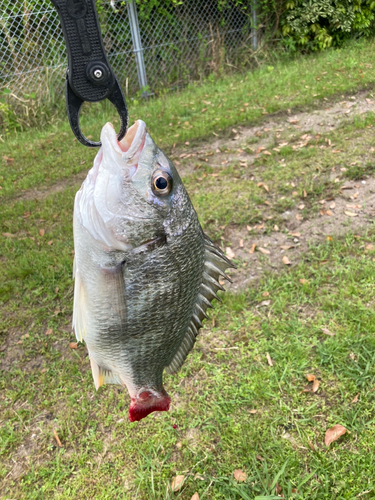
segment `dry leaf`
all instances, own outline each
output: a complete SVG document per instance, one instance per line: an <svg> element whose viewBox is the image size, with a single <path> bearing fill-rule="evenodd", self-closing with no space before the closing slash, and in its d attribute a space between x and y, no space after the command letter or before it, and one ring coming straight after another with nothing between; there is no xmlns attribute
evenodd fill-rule
<svg viewBox="0 0 375 500"><path fill-rule="evenodd" d="M52 334L53 330L50 328L46 330L45 335L49 335Z"/></svg>
<svg viewBox="0 0 375 500"><path fill-rule="evenodd" d="M229 259L233 259L235 256L235 255L233 251L230 247L227 247L226 250L226 255Z"/></svg>
<svg viewBox="0 0 375 500"><path fill-rule="evenodd" d="M291 262L287 256L283 256L282 261L285 265L291 265Z"/></svg>
<svg viewBox="0 0 375 500"><path fill-rule="evenodd" d="M336 206L335 202L332 202L329 206L330 209L334 209Z"/></svg>
<svg viewBox="0 0 375 500"><path fill-rule="evenodd" d="M352 403L357 403L358 402L358 398L360 393L358 393L354 398L352 401Z"/></svg>
<svg viewBox="0 0 375 500"><path fill-rule="evenodd" d="M320 383L318 379L315 379L313 382L312 392L315 393L317 392L319 387Z"/></svg>
<svg viewBox="0 0 375 500"><path fill-rule="evenodd" d="M69 344L69 348L72 349L77 349L78 345L77 342L72 342L70 343Z"/></svg>
<svg viewBox="0 0 375 500"><path fill-rule="evenodd" d="M250 248L249 253L254 253L257 245L255 243L251 246L251 250Z"/></svg>
<svg viewBox="0 0 375 500"><path fill-rule="evenodd" d="M268 352L266 354L267 361L269 365L270 366L272 367L273 366L273 362Z"/></svg>
<svg viewBox="0 0 375 500"><path fill-rule="evenodd" d="M47 244L50 246L53 244L53 240L50 240L50 242L49 240Z"/></svg>
<svg viewBox="0 0 375 500"><path fill-rule="evenodd" d="M332 236L328 235L327 235L326 239L328 240L326 241L333 241L333 240Z"/></svg>
<svg viewBox="0 0 375 500"><path fill-rule="evenodd" d="M301 237L301 233L297 232L292 232L288 234L291 236L293 236L299 238Z"/></svg>
<svg viewBox="0 0 375 500"><path fill-rule="evenodd" d="M295 245L282 245L279 247L283 250L288 250L295 247Z"/></svg>
<svg viewBox="0 0 375 500"><path fill-rule="evenodd" d="M347 211L343 212L346 213L344 214L350 217L354 217L358 216L358 214L353 212Z"/></svg>
<svg viewBox="0 0 375 500"><path fill-rule="evenodd" d="M306 198L307 197L307 193L305 189L303 191L303 197Z"/></svg>
<svg viewBox="0 0 375 500"><path fill-rule="evenodd" d="M244 243L243 239L240 239L239 243L239 247L242 248L244 247Z"/></svg>
<svg viewBox="0 0 375 500"><path fill-rule="evenodd" d="M315 379L315 375L311 374L307 374L306 377L308 381L308 382L312 382L315 381L316 377Z"/></svg>
<svg viewBox="0 0 375 500"><path fill-rule="evenodd" d="M374 245L370 244L366 245L366 250L370 251L374 250Z"/></svg>
<svg viewBox="0 0 375 500"><path fill-rule="evenodd" d="M296 220L301 221L303 220L303 216L299 214L295 214L297 215L295 216Z"/></svg>
<svg viewBox="0 0 375 500"><path fill-rule="evenodd" d="M298 209L302 210L303 208L304 210L305 206L304 204L300 204L299 206L298 204Z"/></svg>
<svg viewBox="0 0 375 500"><path fill-rule="evenodd" d="M322 327L321 329L324 334L331 336L335 336L335 333L331 332L328 328Z"/></svg>
<svg viewBox="0 0 375 500"><path fill-rule="evenodd" d="M339 424L337 424L332 427L326 431L325 438L325 445L328 446L333 442L343 435L347 432L347 429L343 426Z"/></svg>
<svg viewBox="0 0 375 500"><path fill-rule="evenodd" d="M331 210L327 210L326 213L326 215L331 216L333 216L333 212Z"/></svg>
<svg viewBox="0 0 375 500"><path fill-rule="evenodd" d="M274 229L275 231L279 231L279 227L276 225L275 224Z"/></svg>
<svg viewBox="0 0 375 500"><path fill-rule="evenodd" d="M267 185L262 182L261 182L256 185L259 187L263 187L268 193L269 191L269 189Z"/></svg>
<svg viewBox="0 0 375 500"><path fill-rule="evenodd" d="M236 480L236 481L240 482L244 482L247 478L247 474L241 470L238 469L233 471L233 475Z"/></svg>
<svg viewBox="0 0 375 500"><path fill-rule="evenodd" d="M257 412L257 410L255 409L249 410L249 413L252 414L256 414Z"/></svg>
<svg viewBox="0 0 375 500"><path fill-rule="evenodd" d="M301 278L300 280L299 280L301 284L309 284L309 280Z"/></svg>
<svg viewBox="0 0 375 500"><path fill-rule="evenodd" d="M10 232L6 232L1 234L4 235L2 236L9 238L13 238L17 236L16 234L8 233Z"/></svg>
<svg viewBox="0 0 375 500"><path fill-rule="evenodd" d="M193 496L192 495L191 500L199 500L199 496L197 492L195 492Z"/></svg>
<svg viewBox="0 0 375 500"><path fill-rule="evenodd" d="M62 447L62 444L60 440L56 430L54 428L53 430L53 434L56 441L59 447Z"/></svg>
<svg viewBox="0 0 375 500"><path fill-rule="evenodd" d="M181 488L184 482L185 477L182 475L177 475L173 480L171 484L171 488L173 492L179 491Z"/></svg>
<svg viewBox="0 0 375 500"><path fill-rule="evenodd" d="M39 235L42 236L44 236L45 232L45 230L44 229L40 229L39 231Z"/></svg>
<svg viewBox="0 0 375 500"><path fill-rule="evenodd" d="M262 293L263 298L264 297L268 297L270 295L268 291L266 291Z"/></svg>
<svg viewBox="0 0 375 500"><path fill-rule="evenodd" d="M275 494L280 495L282 491L282 490L281 486L277 483L276 482L275 489Z"/></svg>
<svg viewBox="0 0 375 500"><path fill-rule="evenodd" d="M260 247L258 247L258 250L263 254L269 255L271 252L267 249Z"/></svg>

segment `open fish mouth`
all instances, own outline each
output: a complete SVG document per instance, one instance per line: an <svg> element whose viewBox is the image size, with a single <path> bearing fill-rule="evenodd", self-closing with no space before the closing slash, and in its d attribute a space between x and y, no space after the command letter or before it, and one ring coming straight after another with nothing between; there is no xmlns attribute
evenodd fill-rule
<svg viewBox="0 0 375 500"><path fill-rule="evenodd" d="M136 171L139 159L142 153L145 144L146 134L147 132L145 123L141 120L137 120L128 130L125 136L119 141L118 140L115 130L112 124L108 122L103 128L101 134L101 140L103 147L103 156L115 153L115 156L121 155L122 161L128 166L129 170L128 174L131 178Z"/></svg>

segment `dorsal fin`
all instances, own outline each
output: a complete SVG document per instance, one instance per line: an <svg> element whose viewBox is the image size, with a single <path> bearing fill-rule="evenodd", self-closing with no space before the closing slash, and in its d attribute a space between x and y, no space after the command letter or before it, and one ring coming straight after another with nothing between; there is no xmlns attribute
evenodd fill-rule
<svg viewBox="0 0 375 500"><path fill-rule="evenodd" d="M202 326L202 322L207 316L206 312L209 307L212 307L211 303L215 298L220 300L216 292L224 289L219 282L220 275L229 281L232 281L225 273L226 268L234 268L236 267L208 237L204 234L205 244L205 262L202 275L202 281L195 306L194 305L191 321L184 338L172 361L166 369L166 372L172 374L178 372L195 343L199 330Z"/></svg>

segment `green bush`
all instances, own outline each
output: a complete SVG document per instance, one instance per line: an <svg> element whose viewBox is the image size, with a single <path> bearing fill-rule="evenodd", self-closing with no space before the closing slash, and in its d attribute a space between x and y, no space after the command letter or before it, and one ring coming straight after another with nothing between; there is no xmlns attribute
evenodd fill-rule
<svg viewBox="0 0 375 500"><path fill-rule="evenodd" d="M285 10L280 21L284 45L292 51L303 49L308 51L325 49L331 46L340 46L348 37L368 36L374 33L375 0L288 0L285 4Z"/></svg>

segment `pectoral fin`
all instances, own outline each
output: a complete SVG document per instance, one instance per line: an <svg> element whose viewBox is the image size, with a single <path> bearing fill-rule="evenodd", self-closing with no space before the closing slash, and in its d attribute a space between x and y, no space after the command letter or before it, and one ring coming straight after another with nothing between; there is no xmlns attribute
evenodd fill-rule
<svg viewBox="0 0 375 500"><path fill-rule="evenodd" d="M72 327L76 335L77 341L82 341L87 332L87 305L86 294L83 282L80 273L78 269L74 269L75 279L74 291L74 295L73 316Z"/></svg>

